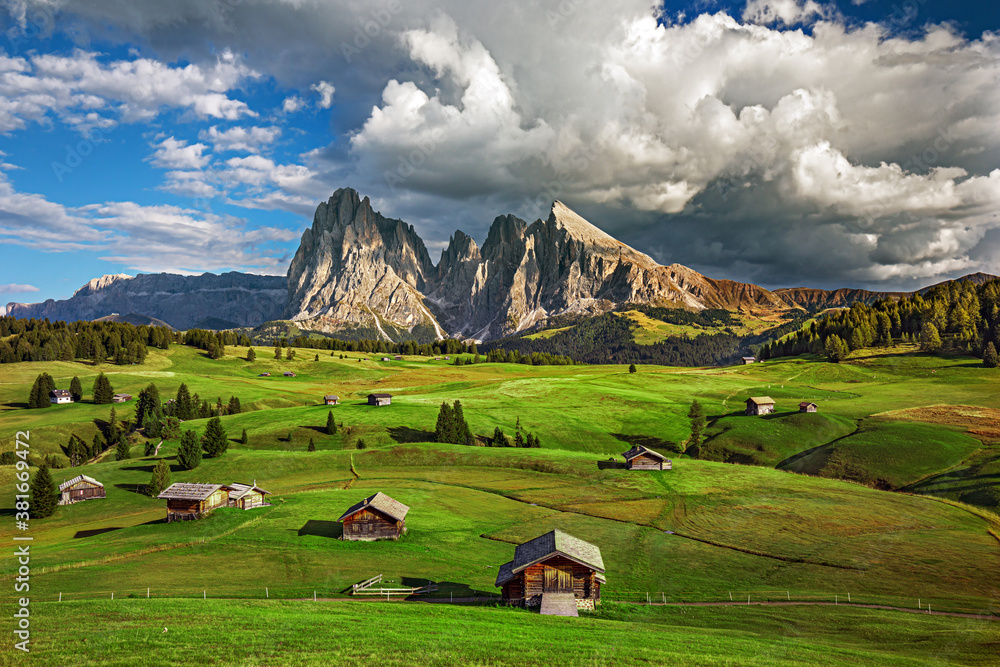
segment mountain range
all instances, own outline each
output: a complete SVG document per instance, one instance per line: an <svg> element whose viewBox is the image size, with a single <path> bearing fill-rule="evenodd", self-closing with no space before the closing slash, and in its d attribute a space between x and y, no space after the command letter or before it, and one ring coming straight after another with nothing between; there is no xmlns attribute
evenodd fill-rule
<svg viewBox="0 0 1000 667"><path fill-rule="evenodd" d="M495 339L541 326L553 316L601 314L627 303L695 310L713 308L759 314L801 310L812 312L909 294L849 289L788 288L771 291L752 284L710 278L679 264L664 266L606 233L557 200L546 218L529 223L510 214L496 217L481 248L462 231L455 231L436 266L412 224L383 216L353 189L341 188L317 207L311 227L305 230L286 277L230 273L220 275L182 276L169 274L113 275L92 280L67 300L30 304L8 303L7 315L67 320L100 318L119 314L157 318L179 329L251 327L276 319L291 320L300 329L350 337L426 340L447 337L480 340ZM966 277L980 283L995 276L976 274Z"/></svg>

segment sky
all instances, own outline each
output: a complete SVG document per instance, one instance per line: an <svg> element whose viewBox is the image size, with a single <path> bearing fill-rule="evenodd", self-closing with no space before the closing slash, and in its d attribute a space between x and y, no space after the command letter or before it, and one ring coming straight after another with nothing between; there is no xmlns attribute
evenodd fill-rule
<svg viewBox="0 0 1000 667"><path fill-rule="evenodd" d="M317 205L340 187L354 187L385 215L413 223L435 260L456 228L482 242L494 217L510 212L529 221L546 217L553 199L562 201L601 228L664 264L680 263L712 276L776 287L911 289L977 271L1000 272L1000 3L930 0L762 0L651 3L647 0L173 0L0 0L0 303L66 298L92 278L113 273L239 271L283 276Z"/></svg>

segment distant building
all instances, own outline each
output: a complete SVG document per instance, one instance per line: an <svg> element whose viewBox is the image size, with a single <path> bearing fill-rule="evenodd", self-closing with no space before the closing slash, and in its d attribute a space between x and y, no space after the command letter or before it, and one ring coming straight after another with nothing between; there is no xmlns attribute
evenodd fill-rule
<svg viewBox="0 0 1000 667"><path fill-rule="evenodd" d="M203 517L207 512L219 507L225 507L229 505L229 495L233 488L231 485L214 484L186 483L174 483L160 494L157 498L167 500L167 522L198 519Z"/></svg>
<svg viewBox="0 0 1000 667"><path fill-rule="evenodd" d="M116 403L123 403L132 400L132 395L125 393L120 393L113 396L112 401Z"/></svg>
<svg viewBox="0 0 1000 667"><path fill-rule="evenodd" d="M59 404L74 403L71 394L68 390L56 389L49 392L50 399L50 403L55 404Z"/></svg>
<svg viewBox="0 0 1000 667"><path fill-rule="evenodd" d="M262 373L258 374L258 377L270 377L270 373L264 372L266 373Z"/></svg>
<svg viewBox="0 0 1000 667"><path fill-rule="evenodd" d="M258 507L269 506L264 497L268 492L256 486L255 480L253 485L248 485L237 483L229 484L231 490L229 494L229 506L247 510Z"/></svg>
<svg viewBox="0 0 1000 667"><path fill-rule="evenodd" d="M383 393L373 393L368 395L367 400L369 406L387 406L391 404L391 394Z"/></svg>
<svg viewBox="0 0 1000 667"><path fill-rule="evenodd" d="M104 485L96 480L86 475L80 475L65 482L58 487L60 495L59 505L65 505L92 499L106 498Z"/></svg>
<svg viewBox="0 0 1000 667"><path fill-rule="evenodd" d="M395 355L394 358L394 360L398 361L402 361L403 359L403 357L399 355Z"/></svg>
<svg viewBox="0 0 1000 667"><path fill-rule="evenodd" d="M324 403L327 405L337 405L339 402L339 397L335 395L325 395L324 398Z"/></svg>
<svg viewBox="0 0 1000 667"><path fill-rule="evenodd" d="M405 520L409 507L380 492L378 492L349 508L338 520L343 523L343 535L341 539L355 541L370 541L382 539L397 539L406 531Z"/></svg>
<svg viewBox="0 0 1000 667"><path fill-rule="evenodd" d="M286 371L282 374L286 377L294 377L297 375L293 372L289 371Z"/></svg>
<svg viewBox="0 0 1000 667"><path fill-rule="evenodd" d="M743 357L742 356L741 361L743 365L748 365L753 364L757 362L756 358L752 356L749 357Z"/></svg>
<svg viewBox="0 0 1000 667"><path fill-rule="evenodd" d="M799 413L812 413L817 412L818 408L817 404L810 402L801 402L799 405Z"/></svg>
<svg viewBox="0 0 1000 667"><path fill-rule="evenodd" d="M626 461L626 468L630 470L668 470L672 469L672 461L660 454L642 445L637 445L622 454Z"/></svg>
<svg viewBox="0 0 1000 667"><path fill-rule="evenodd" d="M765 396L763 397L751 397L746 400L746 407L745 414L748 416L760 416L773 413L775 408L775 402L769 397Z"/></svg>
<svg viewBox="0 0 1000 667"><path fill-rule="evenodd" d="M575 616L578 609L593 609L600 599L600 586L605 583L605 568L599 547L558 530L554 530L515 547L514 560L500 565L495 585L502 589L502 598L509 604L528 607L541 606L541 612Z"/></svg>
<svg viewBox="0 0 1000 667"><path fill-rule="evenodd" d="M388 361L391 360L387 357L383 357L382 356L381 361Z"/></svg>

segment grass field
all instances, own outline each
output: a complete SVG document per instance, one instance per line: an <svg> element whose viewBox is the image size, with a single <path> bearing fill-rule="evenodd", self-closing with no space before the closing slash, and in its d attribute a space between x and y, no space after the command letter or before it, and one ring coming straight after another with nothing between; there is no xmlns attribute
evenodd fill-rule
<svg viewBox="0 0 1000 667"><path fill-rule="evenodd" d="M599 545L608 567L605 600L641 600L649 592L667 601L725 601L728 596L829 601L844 598L910 608L931 600L935 609L995 613L1000 606L1000 520L994 512L999 483L994 411L1000 411L1000 376L961 358L863 354L843 365L803 358L743 367L694 369L641 366L635 375L618 366L535 367L501 364L455 366L420 356L385 362L300 350L294 361L276 361L266 348L251 365L240 347L214 362L195 349L173 346L151 352L145 366L104 367L117 391L137 392L154 381L165 399L182 383L211 402L237 395L247 412L221 418L231 439L246 429L250 441L188 472L175 465L176 441L164 443L160 455L173 465L173 481L251 482L271 491L272 506L247 512L223 508L202 521L165 524L163 503L135 492L149 480L155 459L139 456L53 471L57 482L83 471L105 483L108 498L59 508L52 518L32 521L32 584L40 637L86 637L89 643L41 646L40 664L164 664L188 659L191 642L147 634L189 612L212 638L198 656L248 649L235 664L339 664L359 657L355 646L338 649L335 634L360 602L300 603L260 600L266 586L272 598L343 597L351 584L378 574L403 586L437 582L441 598L495 595L496 566L511 558L515 544L557 527ZM819 608L759 609L760 625L730 609L646 610L612 605L571 627L589 637L569 663L608 662L623 627L633 624L653 648L626 656L636 664L686 659L691 664L822 664L838 662L916 664L931 654L962 664L981 664L997 637L976 624L968 642L943 639L958 620L911 618L897 613ZM423 660L451 624L466 624L469 634L426 664L503 664L529 627L543 628L528 644L529 664L548 664L565 629L522 611L404 604L366 607L415 629L392 637L421 635L406 651L365 654L370 662L409 664ZM0 422L8 449L15 431L29 431L34 454L59 453L72 432L89 440L111 408L87 402L97 368L75 362L3 365L0 380ZM396 542L341 542L337 518L350 504L380 490L410 506L405 537ZM468 447L431 443L439 404L461 399L474 433L486 436L498 425L512 435L516 423L541 437L542 449ZM44 369L63 387L76 374L84 382L84 402L38 410L23 409L31 381ZM632 444L644 444L674 457L673 471L626 472L610 461ZM690 434L686 413L695 397L706 406L710 424L698 459L682 455ZM67 630L64 614L90 600L109 637ZM767 418L742 417L743 399L770 394L779 410ZM321 614L328 622L325 647L290 628ZM13 493L0 497L0 539L11 538ZM221 638L216 623L238 609L246 612L232 638ZM375 409L363 403L371 390L393 393L393 405ZM76 657L87 649L102 657L116 644L124 648L119 662ZM821 412L801 415L794 410L800 400L817 401ZM334 437L321 430L331 409L341 427ZM343 404L330 408L319 403L325 393L339 394ZM2 487L11 488L13 467L0 465ZM14 565L7 559L0 576L10 583ZM207 420L191 420L183 425L201 433ZM921 637L917 648L903 647L904 637ZM276 640L297 647L272 654ZM155 600L128 601L148 590Z"/></svg>

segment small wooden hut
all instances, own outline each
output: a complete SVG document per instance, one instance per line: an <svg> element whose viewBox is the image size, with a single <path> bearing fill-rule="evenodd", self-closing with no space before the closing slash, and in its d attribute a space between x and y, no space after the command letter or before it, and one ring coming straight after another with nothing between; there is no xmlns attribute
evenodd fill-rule
<svg viewBox="0 0 1000 667"><path fill-rule="evenodd" d="M62 404L73 403L72 395L68 390L62 389L56 389L49 392L50 404Z"/></svg>
<svg viewBox="0 0 1000 667"><path fill-rule="evenodd" d="M630 470L668 470L672 469L672 461L660 454L642 445L636 445L622 454L626 461L626 468Z"/></svg>
<svg viewBox="0 0 1000 667"><path fill-rule="evenodd" d="M106 497L104 485L96 480L86 475L79 475L59 485L60 499L58 505L66 505L91 499L97 499Z"/></svg>
<svg viewBox="0 0 1000 667"><path fill-rule="evenodd" d="M748 416L760 416L773 413L775 408L775 404L774 400L766 396L761 397L751 397L746 400L746 405L745 414Z"/></svg>
<svg viewBox="0 0 1000 667"><path fill-rule="evenodd" d="M112 401L116 403L122 403L130 401L133 398L132 395L125 393L121 393L113 395Z"/></svg>
<svg viewBox="0 0 1000 667"><path fill-rule="evenodd" d="M191 520L200 518L213 509L229 506L229 495L233 488L229 485L190 483L174 483L160 494L157 498L167 500L167 521Z"/></svg>
<svg viewBox="0 0 1000 667"><path fill-rule="evenodd" d="M282 374L286 377L294 377L297 375L293 372L289 371L286 371Z"/></svg>
<svg viewBox="0 0 1000 667"><path fill-rule="evenodd" d="M367 401L369 406L386 406L391 405L391 394L383 393L373 393L368 395Z"/></svg>
<svg viewBox="0 0 1000 667"><path fill-rule="evenodd" d="M799 405L799 413L812 413L817 412L818 408L817 404L810 402L801 402Z"/></svg>
<svg viewBox="0 0 1000 667"><path fill-rule="evenodd" d="M339 404L339 396L335 395L325 395L324 398L324 403L327 405L335 405Z"/></svg>
<svg viewBox="0 0 1000 667"><path fill-rule="evenodd" d="M399 355L395 355L394 358L394 360L398 361L402 361L403 359L403 357Z"/></svg>
<svg viewBox="0 0 1000 667"><path fill-rule="evenodd" d="M604 575L605 569L600 548L557 529L515 547L514 560L500 565L495 585L502 589L502 597L508 604L528 607L544 605L546 596L572 596L576 604L576 609L593 609L600 599L600 586L606 582Z"/></svg>
<svg viewBox="0 0 1000 667"><path fill-rule="evenodd" d="M264 496L269 495L268 491L262 489L256 485L256 481L251 485L247 485L239 483L234 483L229 485L232 490L230 490L228 506L248 510L258 507L269 506Z"/></svg>
<svg viewBox="0 0 1000 667"><path fill-rule="evenodd" d="M343 534L342 539L356 541L370 541L384 539L397 539L406 531L405 520L409 507L380 492L350 507L338 520L343 523Z"/></svg>

